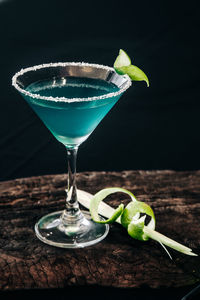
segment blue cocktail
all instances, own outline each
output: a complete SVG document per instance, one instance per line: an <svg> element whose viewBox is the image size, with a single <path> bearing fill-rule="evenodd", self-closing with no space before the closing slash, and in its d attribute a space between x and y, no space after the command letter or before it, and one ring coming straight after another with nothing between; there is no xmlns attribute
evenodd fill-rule
<svg viewBox="0 0 200 300"><path fill-rule="evenodd" d="M29 85L26 90L34 94L38 93L42 96L49 97L63 97L81 99L81 101L73 101L73 100L66 102L39 101L26 96L25 98L47 127L59 141L68 147L73 147L82 143L91 133L107 113L117 101L120 96L102 99L101 101L97 100L88 101L87 97L96 97L115 92L120 89L113 84L102 80L83 78L72 78L56 79L55 80L41 81Z"/></svg>
<svg viewBox="0 0 200 300"><path fill-rule="evenodd" d="M86 140L99 123L119 99L126 89L130 87L131 81L127 75L118 75L113 68L100 65L81 63L56 63L36 66L31 68L24 69L17 73L13 78L13 85L17 89L55 137L59 141L64 144L67 150L68 160L68 182L66 208L62 211L52 213L45 216L40 219L35 226L36 235L45 243L59 247L68 248L75 248L88 246L96 243L103 239L108 233L108 225L94 223L91 219L90 214L79 209L75 179L76 175L76 158L78 147L82 142Z"/></svg>

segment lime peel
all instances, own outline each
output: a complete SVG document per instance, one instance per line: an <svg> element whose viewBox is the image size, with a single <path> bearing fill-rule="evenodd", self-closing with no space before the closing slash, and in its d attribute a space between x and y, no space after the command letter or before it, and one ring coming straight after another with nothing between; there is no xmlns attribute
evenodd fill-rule
<svg viewBox="0 0 200 300"><path fill-rule="evenodd" d="M131 64L131 60L130 58L124 50L120 49L119 54L116 59L114 63L114 68L117 73L121 75L127 74L133 81L145 81L148 87L149 87L149 80L147 76L141 69L136 66Z"/></svg>
<svg viewBox="0 0 200 300"><path fill-rule="evenodd" d="M101 223L111 223L117 220L124 210L124 205L122 208L122 205L117 208L113 213L108 220L104 221L101 221L98 215L98 210L100 202L104 199L109 195L118 192L120 192L128 194L132 199L133 201L137 201L134 195L130 192L122 188L106 188L108 189L103 189L94 195L94 196L90 204L90 211L92 219L96 222Z"/></svg>
<svg viewBox="0 0 200 300"><path fill-rule="evenodd" d="M155 218L154 213L151 207L145 203L137 200L135 196L131 192L127 190L122 188L115 188L107 188L100 191L93 196L89 194L82 191L78 190L78 194L79 202L84 206L90 209L91 216L94 221L100 223L112 223L116 221L122 225L127 229L128 233L131 237L142 241L146 241L150 238L160 243L166 251L170 257L169 252L165 249L164 245L169 247L184 254L192 256L197 256L197 254L193 253L191 249L175 241L156 231L155 230ZM124 208L123 204L119 205L117 209L114 209L107 204L102 201L104 199L109 195L117 192L121 192L126 194L130 196L131 202ZM149 223L145 226L145 221L146 215L152 217ZM108 218L107 220L102 221L99 217L98 213ZM141 213L145 214L144 216L140 216Z"/></svg>
<svg viewBox="0 0 200 300"><path fill-rule="evenodd" d="M91 200L89 209L90 209L91 216L94 221L98 223L112 223L120 217L120 222L122 226L126 228L130 236L136 239L146 241L149 237L144 231L144 223L146 216L139 217L141 213L148 215L151 219L147 226L151 229L155 229L155 217L153 211L150 206L143 202L137 200L135 196L129 191L125 189L121 188L105 188L98 192L94 196ZM113 211L112 215L108 219L103 221L99 218L98 211L100 202L104 200L107 196L117 192L128 194L132 201L127 205L125 210L123 204Z"/></svg>
<svg viewBox="0 0 200 300"><path fill-rule="evenodd" d="M132 237L139 240L143 241L148 240L148 236L144 234L144 224L146 216L144 216L140 218L136 220L135 221L133 217L133 219L129 224L127 228L128 234Z"/></svg>

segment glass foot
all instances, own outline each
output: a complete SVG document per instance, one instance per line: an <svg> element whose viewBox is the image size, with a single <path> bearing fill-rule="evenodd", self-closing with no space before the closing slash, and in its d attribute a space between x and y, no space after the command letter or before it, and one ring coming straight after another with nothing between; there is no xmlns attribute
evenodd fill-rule
<svg viewBox="0 0 200 300"><path fill-rule="evenodd" d="M47 244L58 247L65 248L81 248L89 246L97 243L104 239L107 235L110 227L106 224L99 224L92 221L90 213L86 211L81 211L83 217L79 225L67 225L62 222L63 210L58 212L54 212L44 216L36 223L35 228L36 236L42 241Z"/></svg>

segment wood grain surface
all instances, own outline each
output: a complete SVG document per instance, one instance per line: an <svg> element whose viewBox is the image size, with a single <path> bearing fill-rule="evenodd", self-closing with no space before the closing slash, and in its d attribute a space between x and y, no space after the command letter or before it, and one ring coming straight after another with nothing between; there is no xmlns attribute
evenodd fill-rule
<svg viewBox="0 0 200 300"><path fill-rule="evenodd" d="M34 231L34 225L39 218L47 213L64 208L65 202L65 191L67 176L62 174L11 180L13 181L0 182L0 290L32 289L45 288L60 288L70 286L92 286L96 285L104 287L138 287L147 286L152 288L165 287L179 287L197 283L200 279L200 258L187 256L170 249L173 260L170 260L160 245L154 241L142 242L132 239L120 225L116 224L111 225L109 234L101 243L82 249L61 249L44 244L36 238ZM93 194L105 187L118 186L128 189L134 193L138 200L144 201L151 205L154 210L157 221L156 230L192 248L196 253L200 255L200 171L186 172L164 171L125 171L121 172L92 172L78 173L77 178L78 187ZM108 198L108 203L114 207L121 202L128 203L129 199L120 193Z"/></svg>

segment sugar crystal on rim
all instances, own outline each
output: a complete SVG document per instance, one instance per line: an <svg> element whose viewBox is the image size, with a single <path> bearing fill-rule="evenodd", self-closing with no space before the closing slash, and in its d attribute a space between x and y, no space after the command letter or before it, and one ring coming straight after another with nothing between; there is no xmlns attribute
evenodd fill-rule
<svg viewBox="0 0 200 300"><path fill-rule="evenodd" d="M131 86L131 81L128 75L118 75L123 77L128 80L127 81L125 85L117 91L116 92L108 93L103 95L84 98L72 98L60 97L56 97L48 96L50 97L42 96L39 94L32 93L20 87L17 82L17 78L28 72L32 71L36 71L40 69L52 67L60 67L73 66L82 67L86 66L95 68L99 69L103 69L109 71L113 71L114 73L114 69L111 67L106 66L98 64L93 64L82 62L60 62L56 63L52 63L37 65L35 66L22 69L13 76L12 81L12 85L20 92L32 98L43 100L58 102L74 102L89 101L100 100L117 96L121 94Z"/></svg>

